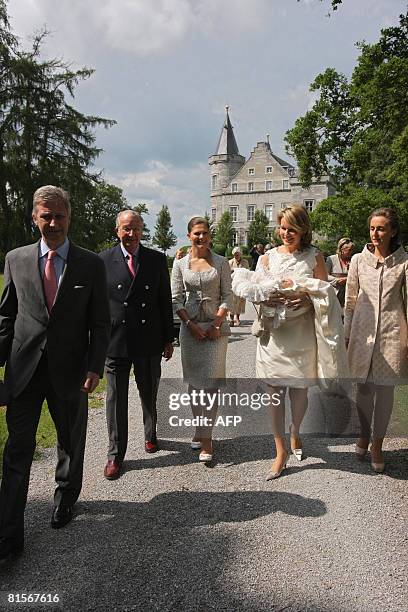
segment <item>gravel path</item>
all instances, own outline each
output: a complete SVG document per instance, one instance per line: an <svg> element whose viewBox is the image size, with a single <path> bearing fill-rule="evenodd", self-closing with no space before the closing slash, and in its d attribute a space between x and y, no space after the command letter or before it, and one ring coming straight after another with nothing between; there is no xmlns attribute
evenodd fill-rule
<svg viewBox="0 0 408 612"><path fill-rule="evenodd" d="M107 445L104 410L93 410L90 414L83 490L73 523L58 532L49 528L55 459L52 450L33 465L26 519L26 547L24 555L10 568L2 568L0 576L1 610L31 609L31 605L6 605L6 593L58 593L61 604L36 605L35 609L91 610L234 611L393 611L407 610L407 451L408 439L396 438L387 440L388 475L373 475L368 462L358 463L353 456L353 438L304 436L307 458L299 464L292 456L287 472L277 481L264 481L272 457L271 436L244 436L217 441L214 467L201 466L187 439L162 440L162 450L153 456L144 454L140 407L132 385L130 440L123 477L110 483L102 477ZM255 343L248 324L234 329L228 356L229 375L252 377ZM176 349L173 360L163 366L163 377L174 378L180 375L180 349Z"/></svg>

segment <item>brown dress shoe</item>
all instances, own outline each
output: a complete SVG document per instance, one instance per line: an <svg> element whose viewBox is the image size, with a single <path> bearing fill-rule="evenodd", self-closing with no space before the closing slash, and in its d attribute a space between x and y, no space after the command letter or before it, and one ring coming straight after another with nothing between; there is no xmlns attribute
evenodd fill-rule
<svg viewBox="0 0 408 612"><path fill-rule="evenodd" d="M119 478L120 476L121 467L121 463L119 460L115 459L113 460L108 460L106 465L104 469L104 477L109 480L113 480Z"/></svg>
<svg viewBox="0 0 408 612"><path fill-rule="evenodd" d="M158 451L159 449L157 442L147 441L145 441L145 452L150 453L154 453Z"/></svg>

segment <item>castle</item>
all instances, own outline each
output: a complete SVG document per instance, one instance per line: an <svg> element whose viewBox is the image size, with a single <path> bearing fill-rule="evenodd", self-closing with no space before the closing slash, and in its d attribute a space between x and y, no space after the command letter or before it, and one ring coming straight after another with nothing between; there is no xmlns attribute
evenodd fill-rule
<svg viewBox="0 0 408 612"><path fill-rule="evenodd" d="M295 203L302 204L310 212L315 208L316 204L336 192L329 176L322 176L307 189L302 187L298 178L296 168L273 153L270 146L268 136L266 142L258 142L247 161L239 152L228 111L226 106L226 117L219 139L216 152L209 157L211 177L211 218L216 225L224 211L229 211L234 225L234 245L253 246L247 244L248 229L256 210L262 210L268 218L271 237L277 224L277 212L282 208Z"/></svg>

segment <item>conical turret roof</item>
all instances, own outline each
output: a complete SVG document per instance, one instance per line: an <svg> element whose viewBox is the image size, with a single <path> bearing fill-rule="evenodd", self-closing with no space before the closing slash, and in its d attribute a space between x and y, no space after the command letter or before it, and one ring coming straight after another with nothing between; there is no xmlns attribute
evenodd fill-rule
<svg viewBox="0 0 408 612"><path fill-rule="evenodd" d="M226 106L226 117L225 122L220 135L215 155L239 155L239 150L235 138L232 125L230 121L229 114L229 108L230 107Z"/></svg>

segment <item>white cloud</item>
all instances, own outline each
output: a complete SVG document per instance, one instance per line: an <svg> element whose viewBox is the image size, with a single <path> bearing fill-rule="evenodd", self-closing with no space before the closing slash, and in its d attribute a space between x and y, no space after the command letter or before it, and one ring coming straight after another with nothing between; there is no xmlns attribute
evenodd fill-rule
<svg viewBox="0 0 408 612"><path fill-rule="evenodd" d="M125 195L132 205L142 201L148 205L149 215L146 215L145 220L152 234L156 220L156 216L163 204L168 205L171 216L174 230L179 239L178 244L186 244L186 229L188 220L195 215L201 215L210 208L209 181L208 164L200 163L193 166L179 167L157 160L150 160L146 165L146 169L138 172L108 176L107 180L122 188Z"/></svg>
<svg viewBox="0 0 408 612"><path fill-rule="evenodd" d="M268 0L254 0L250 3L245 0L226 0L222 3L217 0L119 0L100 0L86 3L81 0L59 0L57 12L53 0L10 0L9 9L16 30L26 37L34 30L45 25L54 33L54 40L49 41L49 46L58 46L59 51L68 57L74 52L79 62L92 50L100 48L122 51L138 56L143 56L160 53L170 49L182 42L191 33L203 32L208 35L217 37L228 32L228 36L235 35L243 31L261 29L264 25L265 12L268 6Z"/></svg>

